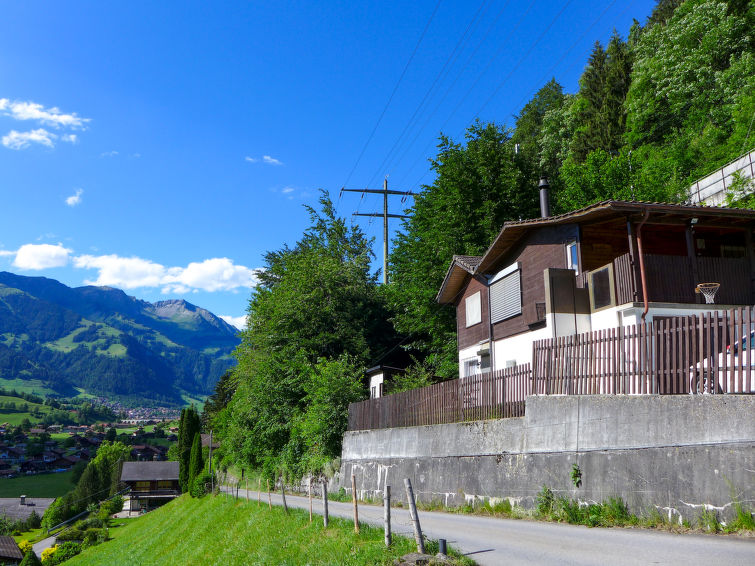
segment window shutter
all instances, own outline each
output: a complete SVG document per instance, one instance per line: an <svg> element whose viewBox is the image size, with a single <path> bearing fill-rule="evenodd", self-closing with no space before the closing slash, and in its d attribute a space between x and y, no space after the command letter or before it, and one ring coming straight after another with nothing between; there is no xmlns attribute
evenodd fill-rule
<svg viewBox="0 0 755 566"><path fill-rule="evenodd" d="M521 271L517 270L512 273L493 283L490 288L491 312L491 322L495 323L522 313L521 296Z"/></svg>

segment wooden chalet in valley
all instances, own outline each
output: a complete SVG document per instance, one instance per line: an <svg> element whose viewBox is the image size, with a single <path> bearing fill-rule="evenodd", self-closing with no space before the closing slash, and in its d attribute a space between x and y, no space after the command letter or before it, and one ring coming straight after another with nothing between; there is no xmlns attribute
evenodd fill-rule
<svg viewBox="0 0 755 566"><path fill-rule="evenodd" d="M755 249L753 242L755 211L749 210L639 202L605 201L565 214L529 220L507 222L483 256L454 256L436 299L441 303L455 305L457 316L459 377L489 372L532 362L534 341L677 317L755 305ZM695 292L699 283L720 283L714 304L706 304L703 295Z"/></svg>
<svg viewBox="0 0 755 566"><path fill-rule="evenodd" d="M144 461L142 462L124 462L121 474L121 481L131 487L129 506L129 512L147 511L163 504L179 496L181 492L179 482L179 462L169 461Z"/></svg>

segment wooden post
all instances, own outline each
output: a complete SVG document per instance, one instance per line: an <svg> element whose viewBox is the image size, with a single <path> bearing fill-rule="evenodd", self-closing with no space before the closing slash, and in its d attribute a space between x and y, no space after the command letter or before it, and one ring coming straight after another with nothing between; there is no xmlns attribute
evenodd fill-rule
<svg viewBox="0 0 755 566"><path fill-rule="evenodd" d="M258 477L258 507L260 506L261 502L261 477L262 476Z"/></svg>
<svg viewBox="0 0 755 566"><path fill-rule="evenodd" d="M280 477L281 484L281 488L282 500L285 512L288 514L288 509L285 494L285 484L284 477L282 474Z"/></svg>
<svg viewBox="0 0 755 566"><path fill-rule="evenodd" d="M324 528L328 528L328 498L327 485L327 481L323 481L323 512Z"/></svg>
<svg viewBox="0 0 755 566"><path fill-rule="evenodd" d="M249 477L245 478L246 497L247 502L249 499L249 493L248 482L248 478Z"/></svg>
<svg viewBox="0 0 755 566"><path fill-rule="evenodd" d="M383 502L384 504L384 533L385 545L390 548L391 542L391 522L390 524L391 516L390 510L391 488L388 484L385 487Z"/></svg>
<svg viewBox="0 0 755 566"><path fill-rule="evenodd" d="M352 494L354 514L354 524L355 532L358 534L360 531L358 519L358 509L356 489L355 475L353 473L351 477L352 489Z"/></svg>
<svg viewBox="0 0 755 566"><path fill-rule="evenodd" d="M308 487L309 509L309 519L310 523L312 522L313 514L313 510L312 487L312 480L311 475L308 479Z"/></svg>
<svg viewBox="0 0 755 566"><path fill-rule="evenodd" d="M269 479L266 480L267 489L268 501L269 505L269 509L273 508L272 507L271 500L270 486L269 483Z"/></svg>
<svg viewBox="0 0 755 566"><path fill-rule="evenodd" d="M425 552L420 523L418 516L413 492L410 479L405 477L404 481L407 497L410 508L410 514L411 516L417 549L420 554L424 554Z"/></svg>

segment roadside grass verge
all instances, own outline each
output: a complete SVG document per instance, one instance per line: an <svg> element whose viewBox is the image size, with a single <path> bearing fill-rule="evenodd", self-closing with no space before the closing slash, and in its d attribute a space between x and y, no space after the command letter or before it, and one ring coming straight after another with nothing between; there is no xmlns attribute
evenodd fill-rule
<svg viewBox="0 0 755 566"><path fill-rule="evenodd" d="M25 495L30 498L48 498L59 497L72 490L75 486L71 481L72 475L72 470L67 472L38 474L27 476L21 476L14 478L4 478L0 479L0 498L18 497L21 495Z"/></svg>
<svg viewBox="0 0 755 566"><path fill-rule="evenodd" d="M441 501L434 501L429 503L417 502L418 509L429 511L443 511L451 513L470 514L509 519L522 519L569 523L593 527L633 527L662 530L677 533L696 532L752 535L755 531L755 520L750 510L738 502L734 504L735 518L728 522L721 522L715 511L703 509L695 521L673 519L663 515L655 508L648 509L647 514L640 516L630 513L624 501L616 496L599 503L579 501L562 496L557 496L545 485L536 497L536 505L534 509L526 509L517 505L512 505L508 499L495 499L483 500L476 497L461 507L445 507Z"/></svg>
<svg viewBox="0 0 755 566"><path fill-rule="evenodd" d="M238 501L221 496L208 496L198 499L183 496L177 500L111 531L112 540L88 549L66 563L72 566L90 566L106 564L110 566L143 566L173 564L185 566L234 565L318 565L389 565L398 557L416 550L414 542L404 537L394 536L392 548L388 549L383 544L383 530L362 524L360 536L354 533L353 522L333 517L325 530L319 517L310 523L307 511L291 509L288 516L281 507L268 508L249 501ZM456 564L474 565L473 561L466 559Z"/></svg>

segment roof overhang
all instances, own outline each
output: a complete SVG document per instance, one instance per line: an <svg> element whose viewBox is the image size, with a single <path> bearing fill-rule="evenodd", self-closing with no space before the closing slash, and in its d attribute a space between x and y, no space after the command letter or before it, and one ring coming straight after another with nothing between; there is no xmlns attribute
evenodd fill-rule
<svg viewBox="0 0 755 566"><path fill-rule="evenodd" d="M436 301L441 304L448 304L454 302L460 290L465 286L467 281L474 273L479 263L482 258L478 256L467 256L455 255L448 269L442 285L436 297Z"/></svg>
<svg viewBox="0 0 755 566"><path fill-rule="evenodd" d="M556 216L520 221L506 222L496 238L480 260L473 273L483 273L489 270L529 232L541 227L569 224L582 224L595 223L616 218L624 218L628 221L641 221L648 214L647 222L651 224L685 224L697 217L697 226L718 225L733 227L743 227L752 226L755 221L755 210L658 203L627 201L604 201L581 209Z"/></svg>

